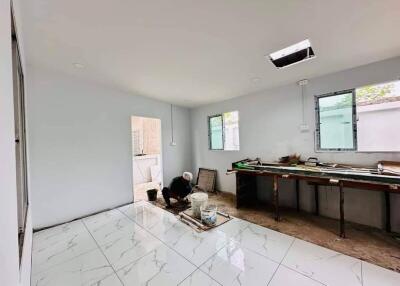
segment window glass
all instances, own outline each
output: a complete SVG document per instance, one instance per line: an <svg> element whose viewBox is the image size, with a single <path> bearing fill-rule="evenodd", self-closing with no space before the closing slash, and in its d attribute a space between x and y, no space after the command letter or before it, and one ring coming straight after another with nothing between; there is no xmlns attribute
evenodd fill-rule
<svg viewBox="0 0 400 286"><path fill-rule="evenodd" d="M209 144L210 144L209 148L212 150L221 150L234 151L239 150L239 115L238 111L233 111L208 117L209 119Z"/></svg>
<svg viewBox="0 0 400 286"><path fill-rule="evenodd" d="M353 130L353 92L351 91L318 98L319 115L319 149L354 149L355 146Z"/></svg>
<svg viewBox="0 0 400 286"><path fill-rule="evenodd" d="M209 122L210 142L210 149L215 150L223 150L223 117L220 115L216 116L214 116L209 118Z"/></svg>
<svg viewBox="0 0 400 286"><path fill-rule="evenodd" d="M238 111L234 111L232 112L228 112L223 114L224 130L224 150L239 150L239 118Z"/></svg>

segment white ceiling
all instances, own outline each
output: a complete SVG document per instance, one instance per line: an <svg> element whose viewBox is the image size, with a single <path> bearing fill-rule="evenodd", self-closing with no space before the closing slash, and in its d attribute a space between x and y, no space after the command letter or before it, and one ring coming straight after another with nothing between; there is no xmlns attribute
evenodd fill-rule
<svg viewBox="0 0 400 286"><path fill-rule="evenodd" d="M29 64L61 71L127 91L185 106L191 107L248 94L260 90L326 74L400 55L400 0L338 0L332 1L312 0L170 0L36 0L24 2L23 33L26 57ZM263 56L307 38L311 40L317 58L279 71ZM85 69L77 69L72 66L77 62L85 64ZM261 78L257 82L252 78Z"/></svg>

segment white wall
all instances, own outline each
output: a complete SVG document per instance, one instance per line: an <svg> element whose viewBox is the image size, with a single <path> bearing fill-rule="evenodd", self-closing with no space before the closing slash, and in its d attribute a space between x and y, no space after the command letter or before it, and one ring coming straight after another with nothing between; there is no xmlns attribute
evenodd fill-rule
<svg viewBox="0 0 400 286"><path fill-rule="evenodd" d="M170 146L171 131L170 126L170 104L104 87L98 84L79 80L75 77L41 69L29 68L30 76L28 80L29 95L28 100L28 110L30 155L33 227L39 228L56 224L108 208L131 202L133 198L132 189L132 154L131 115L161 118L164 180L166 184L175 176L179 175L185 170L191 170L190 114L188 109L175 107L174 124L176 146ZM89 69L78 72L90 72Z"/></svg>
<svg viewBox="0 0 400 286"><path fill-rule="evenodd" d="M0 201L0 285L30 285L30 279L31 248L32 230L30 211L28 209L23 253L21 262L21 266L19 265L18 232L17 212L15 150L14 123L13 88L11 50L11 33L10 0L0 0L0 109ZM20 21L19 6L17 1L13 1L17 27L20 28ZM22 41L20 38L22 63L24 64Z"/></svg>
<svg viewBox="0 0 400 286"><path fill-rule="evenodd" d="M248 157L259 157L266 161L273 161L284 155L295 153L300 153L304 159L314 155L322 161L361 164L374 164L380 160L400 160L400 153L314 153L314 131L315 126L314 95L347 89L373 83L378 83L396 79L400 76L400 57L384 61L329 75L311 79L305 89L306 98L305 103L306 121L310 128L310 133L301 133L299 129L302 120L300 88L295 83L285 86L193 109L191 113L193 152L193 169L196 170L200 167L216 168L218 172L218 186L221 190L235 193L235 176L229 176L225 175L226 170L231 167L232 162ZM383 193L357 190L345 190L345 215L348 220L379 227L383 226L384 220ZM212 151L208 150L207 116L233 110L239 110L240 151ZM338 217L338 192L331 192L325 188L320 195L320 211L323 215L331 217ZM293 189L293 182L283 182L281 197L282 203L291 206L295 207L295 197ZM392 222L394 230L400 231L400 196L392 195ZM313 193L307 190L307 185L302 185L301 207L309 211L313 211ZM267 181L265 188L265 197L269 197L271 186ZM285 73L284 69L276 72Z"/></svg>

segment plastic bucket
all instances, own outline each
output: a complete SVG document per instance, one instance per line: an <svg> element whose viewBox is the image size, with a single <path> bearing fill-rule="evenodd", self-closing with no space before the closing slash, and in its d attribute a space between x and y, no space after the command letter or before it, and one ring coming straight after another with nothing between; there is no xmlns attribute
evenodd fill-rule
<svg viewBox="0 0 400 286"><path fill-rule="evenodd" d="M158 190L156 189L149 189L151 190L147 190L147 196L149 201L156 201L157 198L157 194Z"/></svg>
<svg viewBox="0 0 400 286"><path fill-rule="evenodd" d="M217 218L217 206L213 205L209 205L207 206L202 206L201 209L201 221L205 224L209 226L212 226L216 224Z"/></svg>
<svg viewBox="0 0 400 286"><path fill-rule="evenodd" d="M195 193L191 195L191 206L194 217L201 219L201 207L205 207L203 206L207 205L208 199L208 194L206 193L200 192L202 193Z"/></svg>

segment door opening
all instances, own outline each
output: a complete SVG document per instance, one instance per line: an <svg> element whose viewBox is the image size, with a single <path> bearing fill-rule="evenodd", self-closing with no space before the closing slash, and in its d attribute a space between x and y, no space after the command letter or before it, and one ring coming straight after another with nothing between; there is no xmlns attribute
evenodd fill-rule
<svg viewBox="0 0 400 286"><path fill-rule="evenodd" d="M133 116L131 118L132 143L133 157L132 155L133 177L133 193L134 201L147 200L147 190L153 189L157 189L158 196L161 196L161 191L163 184L162 156L161 139L161 119Z"/></svg>
<svg viewBox="0 0 400 286"><path fill-rule="evenodd" d="M24 82L24 78L19 49L19 44L14 21L14 14L11 9L11 21L12 55L13 81L14 113L15 131L15 144L16 166L17 205L18 227L19 257L21 263L26 224L26 219L28 208L28 186L27 163L26 140L25 108Z"/></svg>

